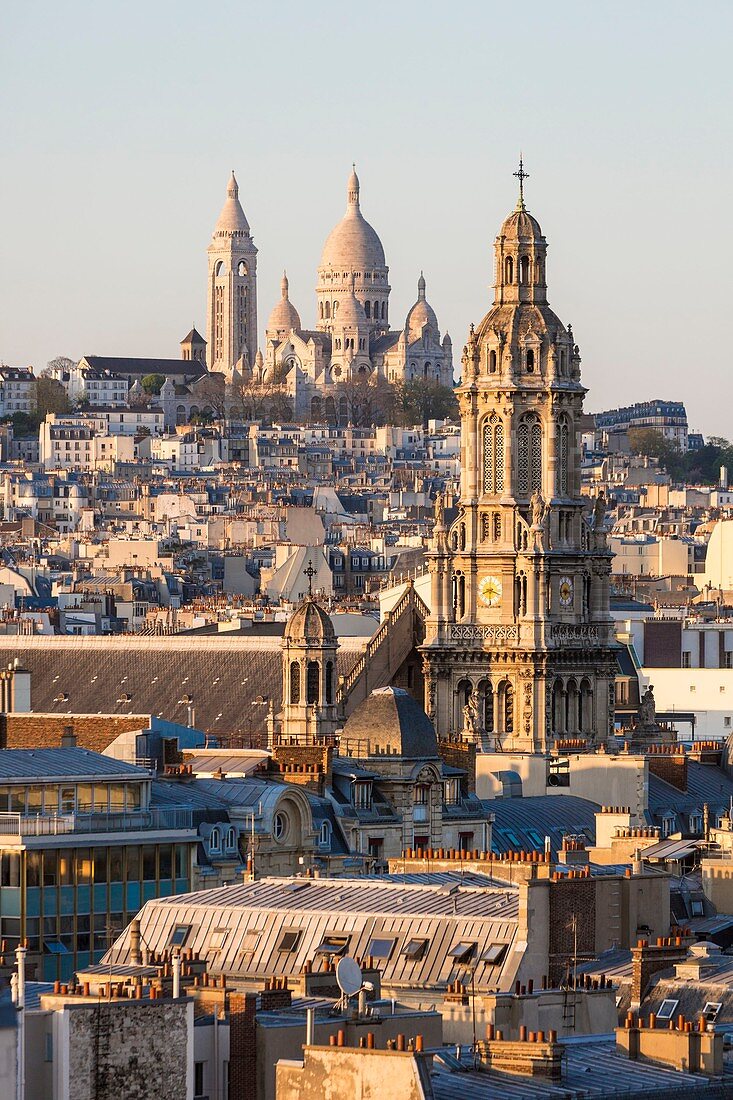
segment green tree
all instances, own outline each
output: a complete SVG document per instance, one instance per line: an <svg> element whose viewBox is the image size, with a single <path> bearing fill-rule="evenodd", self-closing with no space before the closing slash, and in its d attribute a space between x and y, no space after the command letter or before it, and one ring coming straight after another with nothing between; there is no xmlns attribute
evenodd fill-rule
<svg viewBox="0 0 733 1100"><path fill-rule="evenodd" d="M49 413L60 414L66 414L71 411L71 407L66 390L62 384L51 376L50 371L46 370L37 377L35 388L34 411L40 423Z"/></svg>
<svg viewBox="0 0 733 1100"><path fill-rule="evenodd" d="M151 395L159 395L162 387L165 382L165 376L159 373L152 373L141 378L141 385L144 391Z"/></svg>

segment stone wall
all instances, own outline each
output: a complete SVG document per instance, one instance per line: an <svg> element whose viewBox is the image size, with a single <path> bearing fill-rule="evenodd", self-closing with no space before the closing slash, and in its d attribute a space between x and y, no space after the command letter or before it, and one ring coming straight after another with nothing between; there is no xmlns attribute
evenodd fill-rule
<svg viewBox="0 0 733 1100"><path fill-rule="evenodd" d="M69 1013L69 1100L148 1100L155 1095L169 1100L187 1100L188 1040L188 1003L181 1001L112 1003L102 1002L69 1007L65 1010Z"/></svg>

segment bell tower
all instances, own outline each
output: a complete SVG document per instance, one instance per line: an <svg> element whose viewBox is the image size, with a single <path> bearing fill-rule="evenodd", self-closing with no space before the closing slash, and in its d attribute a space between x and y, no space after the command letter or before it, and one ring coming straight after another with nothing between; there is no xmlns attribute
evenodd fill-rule
<svg viewBox="0 0 733 1100"><path fill-rule="evenodd" d="M227 187L227 196L208 248L207 332L207 363L209 371L223 372L229 379L235 369L240 371L252 368L257 347L257 249L252 239L249 226L239 199L238 184L233 171Z"/></svg>
<svg viewBox="0 0 733 1100"><path fill-rule="evenodd" d="M282 647L283 707L281 728L284 735L310 742L335 732L337 723L336 694L336 655L338 643L330 617L309 593L288 621L283 637Z"/></svg>
<svg viewBox="0 0 733 1100"><path fill-rule="evenodd" d="M615 665L609 603L610 552L607 546L604 499L592 503L580 495L579 427L585 392L580 380L580 355L570 327L562 324L547 303L546 266L547 243L537 220L527 210L524 197L526 174L520 160L518 202L495 238L495 303L475 330L472 325L462 359L462 382L458 392L462 425L461 486L457 519L446 529L442 502L438 503L430 563L432 575L432 613L423 650L426 679L426 708L439 730L475 734L485 748L542 751L565 738L582 738L595 745L612 733Z"/></svg>

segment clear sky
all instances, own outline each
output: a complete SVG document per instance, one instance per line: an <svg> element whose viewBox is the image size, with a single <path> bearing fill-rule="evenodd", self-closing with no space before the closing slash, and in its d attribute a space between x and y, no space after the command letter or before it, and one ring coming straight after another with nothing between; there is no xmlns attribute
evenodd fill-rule
<svg viewBox="0 0 733 1100"><path fill-rule="evenodd" d="M517 198L513 173L521 147L529 175L526 201L548 237L550 302L564 322L571 321L581 350L589 411L654 397L685 400L692 428L733 437L730 333L732 157L731 153L733 4L714 2L562 0L332 3L201 0L26 0L4 6L0 47L0 212L0 360L42 368L52 356L92 354L179 356L178 343L193 322L204 331L206 250L232 166L259 251L259 326L262 333L286 266L293 300L306 326L315 324L315 276L323 240L344 211L346 179L354 160L362 183L362 210L381 236L390 268L392 323L401 325L424 268L430 301L453 338L457 373L468 326L489 308L492 239Z"/></svg>

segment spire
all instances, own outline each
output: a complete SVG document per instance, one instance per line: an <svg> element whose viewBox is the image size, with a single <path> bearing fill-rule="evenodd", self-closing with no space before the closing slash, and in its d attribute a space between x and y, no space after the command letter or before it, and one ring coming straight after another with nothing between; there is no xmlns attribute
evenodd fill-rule
<svg viewBox="0 0 733 1100"><path fill-rule="evenodd" d="M214 237L249 236L250 228L239 200L239 188L233 169L227 184L226 198L214 230Z"/></svg>
<svg viewBox="0 0 733 1100"><path fill-rule="evenodd" d="M283 275L281 282L281 291L282 299L287 301L289 297L289 283L286 272L284 270Z"/></svg>
<svg viewBox="0 0 733 1100"><path fill-rule="evenodd" d="M355 170L355 164L352 164L352 172L349 178L347 186L347 199L349 207L353 206L359 208L359 201L360 185L358 177Z"/></svg>
<svg viewBox="0 0 733 1100"><path fill-rule="evenodd" d="M237 200L239 192L238 184L235 175L234 171L232 168L230 179L227 188L227 196Z"/></svg>
<svg viewBox="0 0 733 1100"><path fill-rule="evenodd" d="M518 171L512 174L519 179L519 196L516 209L519 211L523 211L526 209L524 199L524 179L529 178L529 174L524 171L522 154L520 151L519 167Z"/></svg>
<svg viewBox="0 0 733 1100"><path fill-rule="evenodd" d="M420 301L425 300L426 296L426 281L424 277L422 270L418 282L418 300Z"/></svg>

